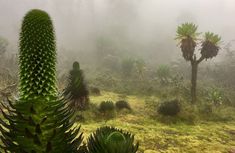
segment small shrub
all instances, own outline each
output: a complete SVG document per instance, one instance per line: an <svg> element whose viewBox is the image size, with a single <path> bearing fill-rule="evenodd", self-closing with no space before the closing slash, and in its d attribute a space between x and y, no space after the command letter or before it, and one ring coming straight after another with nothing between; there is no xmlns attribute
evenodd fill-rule
<svg viewBox="0 0 235 153"><path fill-rule="evenodd" d="M208 92L208 96L207 100L211 103L216 106L222 105L223 101L223 95L222 91L218 90L220 89L215 88L211 88Z"/></svg>
<svg viewBox="0 0 235 153"><path fill-rule="evenodd" d="M131 110L131 108L128 102L123 100L119 100L121 101L117 101L115 104L115 105L118 110L127 109L127 110Z"/></svg>
<svg viewBox="0 0 235 153"><path fill-rule="evenodd" d="M157 73L157 76L162 84L167 84L169 82L169 78L171 77L170 67L167 65L160 65L157 70L156 75Z"/></svg>
<svg viewBox="0 0 235 153"><path fill-rule="evenodd" d="M102 113L106 114L110 112L113 112L115 109L114 103L111 101L104 101L100 103L100 106L99 111Z"/></svg>
<svg viewBox="0 0 235 153"><path fill-rule="evenodd" d="M180 105L178 100L176 99L174 100L166 101L160 104L159 108L158 109L158 113L166 116L173 116L177 115L180 111Z"/></svg>

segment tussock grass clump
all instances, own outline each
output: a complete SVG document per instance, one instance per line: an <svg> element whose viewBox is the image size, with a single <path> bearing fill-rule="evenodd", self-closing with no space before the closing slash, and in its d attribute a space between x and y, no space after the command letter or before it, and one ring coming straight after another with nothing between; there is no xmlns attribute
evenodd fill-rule
<svg viewBox="0 0 235 153"><path fill-rule="evenodd" d="M113 118L115 115L115 106L113 102L111 101L104 101L100 103L99 108L99 112L104 116L102 117L109 118Z"/></svg>
<svg viewBox="0 0 235 153"><path fill-rule="evenodd" d="M100 103L99 110L102 114L103 113L110 111L114 111L115 109L114 103L111 101L104 101Z"/></svg>
<svg viewBox="0 0 235 153"><path fill-rule="evenodd" d="M118 101L115 103L115 105L118 111L119 110L123 110L124 109L131 110L130 104L126 101L122 100Z"/></svg>
<svg viewBox="0 0 235 153"><path fill-rule="evenodd" d="M166 101L160 104L160 106L158 108L158 113L165 116L175 116L179 113L181 109L180 105L179 100L175 99L174 100Z"/></svg>

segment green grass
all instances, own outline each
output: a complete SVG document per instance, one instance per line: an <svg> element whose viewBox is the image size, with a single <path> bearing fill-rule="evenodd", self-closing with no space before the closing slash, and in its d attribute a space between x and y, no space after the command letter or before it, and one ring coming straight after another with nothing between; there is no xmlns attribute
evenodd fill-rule
<svg viewBox="0 0 235 153"><path fill-rule="evenodd" d="M157 152L162 153L226 153L231 150L235 147L235 121L233 120L223 122L215 121L217 122L207 121L198 121L193 124L187 124L183 122L178 122L174 124L166 124L158 121L157 116L155 120L155 118L151 117L150 112L145 106L145 102L146 98L154 99L156 101L160 100L156 97L149 97L127 96L117 94L110 92L105 92L103 91L101 96L91 96L91 102L98 105L101 101L108 100L115 102L118 100L124 99L128 101L132 107L133 111L128 113L126 112L121 112L117 113L116 117L112 119L108 120L96 120L97 116L93 116L94 119L90 119L84 123L81 123L84 134L85 134L85 140L89 134L95 131L96 128L104 125L108 125L117 127L132 132L140 143L140 147L139 152L141 153L148 150L151 153ZM235 114L235 110L233 113Z"/></svg>
<svg viewBox="0 0 235 153"><path fill-rule="evenodd" d="M192 124L188 124L187 122L181 121L174 123L165 123L158 121L166 118L160 118L157 114L154 116L152 115L153 111L146 107L145 101L150 101L159 102L160 98L153 96L138 96L128 95L128 96L102 91L100 96L90 96L90 102L98 106L101 101L108 100L115 102L119 100L124 100L128 101L131 106L133 110L132 112L124 111L116 113L116 117L109 120L101 119L100 120L100 116L90 111L84 113L85 118L86 118L85 122L79 123L78 121L77 125L81 124L81 131L84 133L85 141L89 135L96 130L96 128L106 125L114 126L120 128L124 130L129 131L135 135L136 140L140 142L139 153L209 153L228 153L229 150L235 149L235 120L223 121L214 121L198 120ZM231 114L235 114L234 108L229 108Z"/></svg>

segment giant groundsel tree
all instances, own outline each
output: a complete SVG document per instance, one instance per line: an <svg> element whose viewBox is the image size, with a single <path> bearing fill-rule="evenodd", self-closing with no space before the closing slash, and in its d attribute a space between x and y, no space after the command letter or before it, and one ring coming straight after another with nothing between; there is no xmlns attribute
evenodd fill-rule
<svg viewBox="0 0 235 153"><path fill-rule="evenodd" d="M79 131L79 128L71 128L74 124L73 116L73 112L66 104L64 100L57 96L56 78L55 74L56 52L55 38L52 21L46 12L39 10L31 10L24 17L21 29L20 38L20 51L19 55L20 75L20 84L19 88L20 96L18 100L14 103L10 103L10 107L4 105L5 110L0 110L7 121L0 119L0 126L2 146L1 147L5 152L16 153L77 153L82 140L82 134L78 135Z"/></svg>
<svg viewBox="0 0 235 153"><path fill-rule="evenodd" d="M196 32L198 28L195 24L191 23L185 23L179 26L178 26L176 39L180 41L180 46L182 53L182 55L186 61L190 61L191 63L192 70L191 81L192 85L191 86L191 91L192 103L196 103L196 91L197 79L198 65L205 59L210 59L216 56L217 56L218 52L220 48L221 37L211 32L206 32L201 42L199 38L199 37L201 33ZM198 46L196 46L200 44L201 46L200 51L200 55L202 55L198 58L197 59L197 54L195 50Z"/></svg>

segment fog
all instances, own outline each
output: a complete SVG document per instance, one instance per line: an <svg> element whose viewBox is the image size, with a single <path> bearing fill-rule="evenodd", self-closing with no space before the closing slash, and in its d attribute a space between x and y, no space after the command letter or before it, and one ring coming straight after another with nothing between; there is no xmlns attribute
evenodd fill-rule
<svg viewBox="0 0 235 153"><path fill-rule="evenodd" d="M152 59L160 63L173 60L181 56L177 47L177 43L174 39L177 25L183 22L195 22L199 27L199 31L204 32L209 30L222 36L223 44L235 38L235 0L169 0L82 0L10 0L0 0L0 36L4 37L10 42L12 50L17 50L17 46L21 22L24 15L28 10L35 8L46 10L52 17L56 31L57 43L57 48L66 56L68 52L79 52L78 57L83 53L90 53L95 56L97 48L97 41L105 41L104 46L114 55L118 52L123 53L123 56L127 56L132 55L146 59Z"/></svg>

